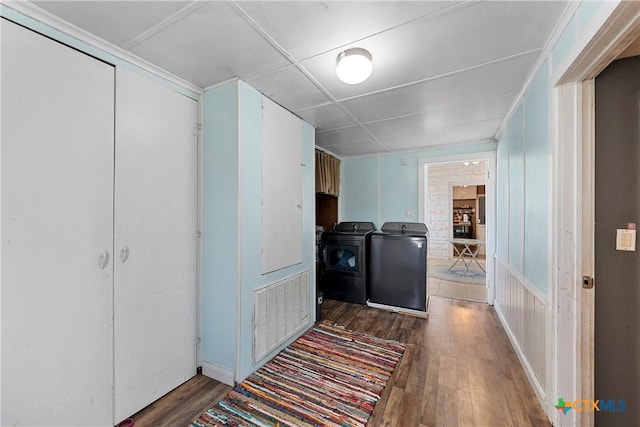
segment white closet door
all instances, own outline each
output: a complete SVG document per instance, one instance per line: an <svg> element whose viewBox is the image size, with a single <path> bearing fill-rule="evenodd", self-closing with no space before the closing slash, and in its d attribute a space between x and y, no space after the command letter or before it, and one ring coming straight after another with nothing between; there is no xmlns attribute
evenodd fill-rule
<svg viewBox="0 0 640 427"><path fill-rule="evenodd" d="M2 230L2 346L2 425L113 425L113 352L112 329L113 265L111 261L113 242L114 68L110 66L1 18L2 126L1 136Z"/></svg>
<svg viewBox="0 0 640 427"><path fill-rule="evenodd" d="M302 120L267 98L263 96L263 156L262 187L263 199L262 222L262 272L263 274L303 262L302 260Z"/></svg>
<svg viewBox="0 0 640 427"><path fill-rule="evenodd" d="M195 375L196 351L197 139L197 102L152 81L119 67L116 72L116 162L115 187L115 419L117 423Z"/></svg>

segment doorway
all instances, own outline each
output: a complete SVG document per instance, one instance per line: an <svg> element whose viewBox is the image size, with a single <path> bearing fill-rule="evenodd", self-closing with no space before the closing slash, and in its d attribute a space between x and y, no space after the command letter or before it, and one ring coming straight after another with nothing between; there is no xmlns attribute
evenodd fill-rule
<svg viewBox="0 0 640 427"><path fill-rule="evenodd" d="M616 244L616 230L635 226L640 220L640 81L640 56L617 60L609 65L595 80L595 277L597 284L595 295L594 374L594 398L614 404L612 409L595 413L595 425L640 425L640 369L640 253Z"/></svg>
<svg viewBox="0 0 640 427"><path fill-rule="evenodd" d="M491 168L495 166L495 153L485 153L434 159L421 159L420 175L420 217L430 230L430 236L428 270L430 295L482 302L493 302L492 274L493 266L491 262L487 262L487 253L493 253L493 230L492 225L494 184L489 180Z"/></svg>
<svg viewBox="0 0 640 427"><path fill-rule="evenodd" d="M594 411L571 411L567 414L558 413L553 403L559 396L569 396L610 400L605 396L597 396L594 389L594 360L595 296L601 287L597 278L593 290L584 285L584 277L595 277L595 181L594 176L595 158L595 113L594 78L631 45L640 33L640 4L636 2L608 3L604 2L589 25L582 31L584 35L564 64L558 68L552 77L553 92L552 133L555 137L555 170L557 183L553 205L554 225L554 257L558 267L553 275L552 310L549 326L552 345L551 373L548 406L548 413L554 424L561 422L575 425L594 426ZM615 245L615 237L610 237L604 244ZM633 373L629 372L627 378L632 378ZM607 331L613 335L617 331Z"/></svg>

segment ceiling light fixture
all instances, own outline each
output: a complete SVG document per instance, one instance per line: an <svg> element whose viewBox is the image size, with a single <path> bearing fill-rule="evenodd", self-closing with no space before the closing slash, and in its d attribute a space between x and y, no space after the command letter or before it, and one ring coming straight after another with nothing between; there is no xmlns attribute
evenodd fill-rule
<svg viewBox="0 0 640 427"><path fill-rule="evenodd" d="M339 79L345 83L350 84L358 84L367 80L372 73L373 67L371 54L367 50L360 48L350 48L340 53L337 58L337 62L336 73Z"/></svg>

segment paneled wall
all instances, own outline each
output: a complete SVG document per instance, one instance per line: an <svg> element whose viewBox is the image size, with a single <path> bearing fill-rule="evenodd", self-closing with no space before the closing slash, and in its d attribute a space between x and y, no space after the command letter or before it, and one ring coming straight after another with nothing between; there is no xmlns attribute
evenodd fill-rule
<svg viewBox="0 0 640 427"><path fill-rule="evenodd" d="M551 251L551 161L552 149L550 141L548 124L550 88L549 83L548 62L545 62L520 104L516 108L498 142L497 153L497 219L496 290L494 305L533 386L541 401L546 402L547 373L550 368L547 364L547 342L550 313L547 296L551 277L549 262Z"/></svg>
<svg viewBox="0 0 640 427"><path fill-rule="evenodd" d="M418 171L419 159L426 158L495 151L496 145L493 141L462 146L446 147L440 147L419 151L347 158L343 160L343 170L342 199L344 200L340 220L355 221L373 221L378 228L386 221L400 221L415 222L419 221Z"/></svg>
<svg viewBox="0 0 640 427"><path fill-rule="evenodd" d="M541 401L545 401L545 394L547 374L546 358L547 350L547 342L545 328L548 310L547 301L532 291L523 278L498 259L496 265L496 292L494 306L517 353L533 386Z"/></svg>
<svg viewBox="0 0 640 427"><path fill-rule="evenodd" d="M562 353L574 354L576 342L558 342L555 349L548 347L553 341L551 299L557 284L552 283L553 255L553 194L557 187L552 168L555 154L550 119L552 115L552 75L578 54L574 51L596 15L606 8L604 1L583 2L573 10L573 14L537 73L533 78L523 97L515 107L498 139L497 150L497 207L496 294L495 307L531 381L552 421L557 415L552 405L560 396L548 395L560 379L552 377L552 366ZM571 416L565 416L562 420L571 424ZM581 397L564 395L567 400ZM571 330L574 325L561 325Z"/></svg>
<svg viewBox="0 0 640 427"><path fill-rule="evenodd" d="M308 271L308 307L314 307L315 296L313 290L315 266L314 199L314 128L306 123L300 123L298 140L302 150L301 164L308 165L302 168L302 191L300 205L302 211L301 262L263 274L262 268L263 230L262 212L263 184L263 149L268 140L263 129L263 102L263 95L243 81L237 81L205 91L203 98L203 225L202 336L204 373L229 384L243 380L269 358L253 361L254 317L254 295L256 290L290 276ZM268 354L272 355L288 343L284 342Z"/></svg>

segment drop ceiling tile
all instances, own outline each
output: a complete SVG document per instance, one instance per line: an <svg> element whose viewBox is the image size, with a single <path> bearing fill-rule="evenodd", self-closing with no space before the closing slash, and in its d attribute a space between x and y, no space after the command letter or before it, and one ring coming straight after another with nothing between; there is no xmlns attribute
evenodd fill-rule
<svg viewBox="0 0 640 427"><path fill-rule="evenodd" d="M558 19L562 5L554 2L475 2L471 5L433 19L424 19L351 43L347 47L360 47L368 50L372 55L374 67L373 75L361 85L348 85L339 81L335 75L335 61L342 48L333 50L306 60L301 63L335 98L340 99L410 83L464 69L533 50L540 51Z"/></svg>
<svg viewBox="0 0 640 427"><path fill-rule="evenodd" d="M294 111L299 117L316 126L318 131L326 130L351 126L356 124L352 117L347 114L342 107L335 104L329 104L309 109Z"/></svg>
<svg viewBox="0 0 640 427"><path fill-rule="evenodd" d="M424 16L431 15L454 7L463 2L443 1L331 1L327 2L293 1L247 1L238 4L243 9L282 46L295 58L301 60L334 49Z"/></svg>
<svg viewBox="0 0 640 427"><path fill-rule="evenodd" d="M478 122L501 119L507 114L516 94L506 96L473 103L469 103L446 109L369 123L363 125L377 138L383 138L408 134L421 133L433 128L441 128L461 125L468 122Z"/></svg>
<svg viewBox="0 0 640 427"><path fill-rule="evenodd" d="M201 87L206 87L236 77L249 81L252 77L289 64L288 60L283 56L245 21L231 4L226 2L208 2L179 21L132 47L132 51L147 60Z"/></svg>
<svg viewBox="0 0 640 427"><path fill-rule="evenodd" d="M355 143L372 140L371 136L360 126L352 126L343 128L326 131L316 131L316 143L323 147L332 147L336 145Z"/></svg>
<svg viewBox="0 0 640 427"><path fill-rule="evenodd" d="M190 4L190 2L184 1L35 1L36 5L80 28L119 46L124 44Z"/></svg>
<svg viewBox="0 0 640 427"><path fill-rule="evenodd" d="M293 65L284 67L255 79L247 82L268 97L292 111L303 109L330 102L328 97L301 72Z"/></svg>
<svg viewBox="0 0 640 427"><path fill-rule="evenodd" d="M362 123L423 112L428 112L461 104L480 101L484 99L504 96L518 92L535 61L537 56L536 52L523 56L460 73L453 74L449 76L353 99L341 103L348 110Z"/></svg>
<svg viewBox="0 0 640 427"><path fill-rule="evenodd" d="M424 132L413 134L409 134L379 139L380 143L388 150L406 150L419 149L423 147L430 146L486 141L493 138L502 119L473 123L468 123L464 125L425 130Z"/></svg>

